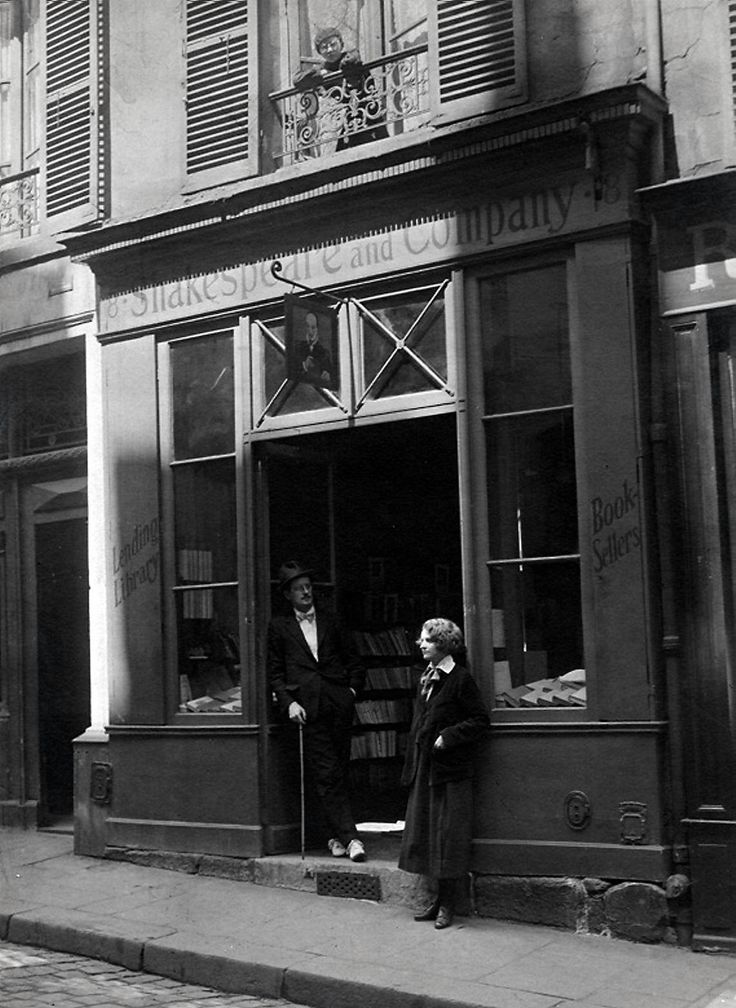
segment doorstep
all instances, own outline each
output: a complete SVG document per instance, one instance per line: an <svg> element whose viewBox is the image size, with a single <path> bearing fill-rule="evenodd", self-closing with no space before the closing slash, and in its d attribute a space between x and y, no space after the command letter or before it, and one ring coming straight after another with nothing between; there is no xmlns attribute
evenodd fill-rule
<svg viewBox="0 0 736 1008"><path fill-rule="evenodd" d="M401 838L400 832L381 833L361 830L359 834L366 848L367 860L357 864L346 858L333 858L327 850L308 849L303 855L299 852L242 859L222 856L116 847L106 847L104 856L109 859L212 877L219 877L261 885L310 892L319 895L361 899L414 908L425 904L429 896L426 879L403 871L397 867Z"/></svg>

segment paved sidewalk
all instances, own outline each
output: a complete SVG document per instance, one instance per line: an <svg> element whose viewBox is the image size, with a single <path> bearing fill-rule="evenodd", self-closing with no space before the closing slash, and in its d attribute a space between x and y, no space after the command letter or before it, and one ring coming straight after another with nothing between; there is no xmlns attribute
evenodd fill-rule
<svg viewBox="0 0 736 1008"><path fill-rule="evenodd" d="M462 918L446 932L413 921L407 908L237 882L73 855L71 836L0 829L0 939L92 957L204 987L288 1000L321 1008L736 1008L736 957L703 955L672 947L649 946L488 919Z"/></svg>
<svg viewBox="0 0 736 1008"><path fill-rule="evenodd" d="M101 1008L290 1008L287 1002L241 994L223 994L208 988L185 984L148 973L128 970L123 967L61 952L44 950L0 942L0 1004L5 1008Z"/></svg>

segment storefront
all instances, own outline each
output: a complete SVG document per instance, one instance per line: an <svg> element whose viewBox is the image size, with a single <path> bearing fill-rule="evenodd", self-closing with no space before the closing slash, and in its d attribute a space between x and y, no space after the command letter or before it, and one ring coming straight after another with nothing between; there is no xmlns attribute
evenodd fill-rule
<svg viewBox="0 0 736 1008"><path fill-rule="evenodd" d="M660 498L667 503L664 519L671 559L667 620L676 677L672 691L678 706L683 761L682 792L678 810L683 841L687 843L691 868L695 948L733 950L736 931L734 908L734 859L736 855L736 797L734 767L734 575L735 513L734 448L736 389L734 382L734 335L736 331L736 258L732 207L736 173L731 171L687 179L652 188L643 193L656 219L661 311L660 354L667 370L664 441L667 446L667 467L662 471Z"/></svg>
<svg viewBox="0 0 736 1008"><path fill-rule="evenodd" d="M503 128L394 170L354 179L346 172L307 195L283 188L279 201L221 206L198 221L165 219L145 237L119 228L71 241L72 252L95 270L99 291L96 427L101 448L93 463L102 506L92 519L93 576L104 589L104 619L93 630L93 726L78 743L78 850L99 855L108 847L143 847L250 857L299 847L296 739L276 719L264 678L264 638L280 563L292 555L316 569L319 592L350 630L369 667L368 691L359 706L353 755L357 818L395 822L404 812L398 781L418 627L439 612L464 625L471 666L493 712L493 729L480 759L474 869L484 876L564 876L663 882L672 869L665 803L665 721L653 575L657 552L651 517L652 483L647 442L650 400L647 231L634 193L647 179L649 135L662 111L657 100L640 87L596 95L587 108L538 110L520 132ZM317 326L323 348L315 375L300 353L304 332Z"/></svg>
<svg viewBox="0 0 736 1008"><path fill-rule="evenodd" d="M93 284L86 268L72 265L59 246L47 241L30 241L22 254L5 251L0 259L0 523L0 826L71 828L74 796L72 739L89 725L88 585L87 566L87 459L85 401L85 343L93 336Z"/></svg>

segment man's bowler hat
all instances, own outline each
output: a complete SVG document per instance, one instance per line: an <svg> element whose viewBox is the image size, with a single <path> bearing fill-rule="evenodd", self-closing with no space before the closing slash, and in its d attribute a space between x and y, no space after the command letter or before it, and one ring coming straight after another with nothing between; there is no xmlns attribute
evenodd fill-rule
<svg viewBox="0 0 736 1008"><path fill-rule="evenodd" d="M302 576L310 576L314 573L311 569L305 568L296 560L288 560L279 568L278 575L279 585L277 590L282 591L295 579Z"/></svg>

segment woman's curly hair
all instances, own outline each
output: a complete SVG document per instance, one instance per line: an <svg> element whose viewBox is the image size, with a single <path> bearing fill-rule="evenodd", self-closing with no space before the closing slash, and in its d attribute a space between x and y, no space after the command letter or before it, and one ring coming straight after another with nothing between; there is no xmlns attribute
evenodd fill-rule
<svg viewBox="0 0 736 1008"><path fill-rule="evenodd" d="M462 632L456 624L448 619L439 617L429 619L423 623L421 630L431 642L436 644L447 654L455 654L464 649L464 641Z"/></svg>

